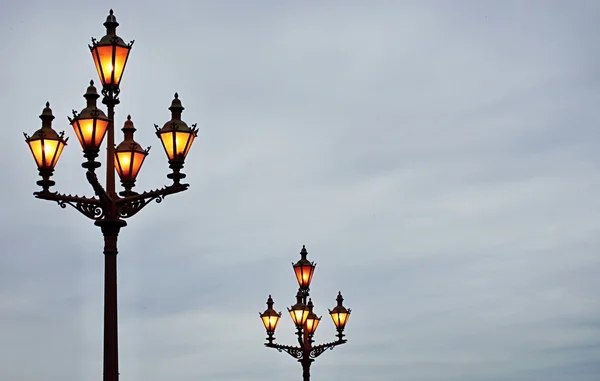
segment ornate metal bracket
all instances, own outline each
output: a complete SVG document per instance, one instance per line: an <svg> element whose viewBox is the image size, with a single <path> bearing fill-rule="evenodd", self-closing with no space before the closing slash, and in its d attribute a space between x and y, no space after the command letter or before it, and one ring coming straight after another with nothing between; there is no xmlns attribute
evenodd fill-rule
<svg viewBox="0 0 600 381"><path fill-rule="evenodd" d="M55 201L63 208L68 204L87 217L93 220L123 218L129 218L136 214L154 199L158 204L168 195L188 190L189 184L180 184L168 186L158 189L122 198L113 199L101 185L95 173L91 171L87 171L86 176L97 197L92 198L62 194L55 192L34 192L36 198Z"/></svg>
<svg viewBox="0 0 600 381"><path fill-rule="evenodd" d="M303 351L301 347L283 345L277 344L273 344L265 343L265 346L276 349L280 352L285 352L292 356L294 358L299 360L303 358Z"/></svg>
<svg viewBox="0 0 600 381"><path fill-rule="evenodd" d="M107 211L109 211L111 199L100 184L95 173L88 171L86 174L87 179L92 186L98 198L92 198L68 194L63 194L56 192L35 192L34 195L36 198L48 200L52 201L56 201L61 208L66 208L67 203L68 204L87 217L93 220L99 220L107 217Z"/></svg>
<svg viewBox="0 0 600 381"><path fill-rule="evenodd" d="M332 350L337 346L346 343L346 340L338 340L340 341L326 343L311 347L309 354L309 357L313 359L318 357L319 356L327 350Z"/></svg>
<svg viewBox="0 0 600 381"><path fill-rule="evenodd" d="M68 204L87 217L93 220L97 220L102 219L105 215L103 208L101 206L100 201L96 198L92 198L62 194L55 192L35 192L34 195L36 198L48 200L57 202L61 208L66 208L67 203Z"/></svg>
<svg viewBox="0 0 600 381"><path fill-rule="evenodd" d="M307 358L314 359L316 358L328 350L333 350L337 346L343 344L347 342L346 340L339 340L334 342L330 342L310 347L306 350L307 354ZM304 358L305 352L302 347L282 345L273 343L265 343L264 345L267 347L274 348L281 352L285 352L295 358L299 360Z"/></svg>
<svg viewBox="0 0 600 381"><path fill-rule="evenodd" d="M179 185L166 186L162 188L118 199L117 204L118 213L120 218L130 218L136 214L153 200L159 203L168 195L185 191L190 186L187 184L177 184Z"/></svg>

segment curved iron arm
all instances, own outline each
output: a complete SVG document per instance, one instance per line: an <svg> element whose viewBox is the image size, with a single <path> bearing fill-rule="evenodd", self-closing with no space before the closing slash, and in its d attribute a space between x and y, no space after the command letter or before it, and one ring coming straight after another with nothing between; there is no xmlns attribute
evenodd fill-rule
<svg viewBox="0 0 600 381"><path fill-rule="evenodd" d="M333 350L336 346L344 344L348 341L344 339L342 340L338 340L334 342L330 342L308 347L306 351L308 355L308 358L312 359L316 358L328 350ZM284 351L296 359L301 360L304 356L304 348L297 346L292 346L284 345L273 343L265 343L264 346L276 349L280 352Z"/></svg>
<svg viewBox="0 0 600 381"><path fill-rule="evenodd" d="M347 342L347 340L339 340L334 342L330 342L310 347L309 357L314 359L321 355L323 353L327 350L332 350L337 346L343 344Z"/></svg>
<svg viewBox="0 0 600 381"><path fill-rule="evenodd" d="M178 193L187 190L189 186L188 184L175 184L170 186L166 186L162 188L141 193L117 199L116 203L119 217L122 218L130 218L136 214L153 200L159 203L168 195Z"/></svg>
<svg viewBox="0 0 600 381"><path fill-rule="evenodd" d="M114 209L115 203L114 201L102 186L99 181L95 172L88 170L86 173L86 177L93 189L98 198L105 215L110 218L114 218Z"/></svg>
<svg viewBox="0 0 600 381"><path fill-rule="evenodd" d="M78 211L87 217L96 221L110 216L111 207L113 202L99 182L95 173L91 171L86 171L86 178L91 185L97 197L90 198L82 196L68 194L63 194L56 192L40 191L42 192L34 192L34 197L41 199L56 201L61 208L66 208L67 204L73 207Z"/></svg>
<svg viewBox="0 0 600 381"><path fill-rule="evenodd" d="M276 349L280 352L282 352L282 351L287 353L294 358L299 360L303 358L303 350L301 347L293 346L282 345L273 343L265 343L264 346Z"/></svg>
<svg viewBox="0 0 600 381"><path fill-rule="evenodd" d="M62 208L66 208L67 203L68 204L87 217L93 220L98 220L105 217L105 212L101 205L100 200L96 198L82 197L83 196L62 194L57 192L45 192L34 192L35 198L58 202L57 203Z"/></svg>
<svg viewBox="0 0 600 381"><path fill-rule="evenodd" d="M177 184L145 192L122 198L117 196L115 199L111 197L100 183L95 173L91 171L86 171L86 177L93 189L97 197L92 198L75 195L44 191L33 193L36 198L48 200L57 202L61 208L66 208L66 205L70 205L85 216L93 220L121 218L129 218L136 214L154 199L158 204L168 195L188 190L189 184Z"/></svg>

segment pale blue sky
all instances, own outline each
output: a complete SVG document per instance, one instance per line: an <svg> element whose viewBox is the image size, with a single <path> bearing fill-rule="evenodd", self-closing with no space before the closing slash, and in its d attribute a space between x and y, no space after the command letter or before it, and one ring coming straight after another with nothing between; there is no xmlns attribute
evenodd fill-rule
<svg viewBox="0 0 600 381"><path fill-rule="evenodd" d="M126 41L136 39L122 83L121 103L116 112L118 129L131 113L140 145L154 147L140 172L137 190L167 185L168 166L152 125L167 122L173 92L178 92L185 108L182 119L201 128L185 167L191 189L145 209L131 220L120 236L119 272L121 381L156 381L301 379L301 368L291 357L263 347L265 331L257 315L271 293L279 311L293 303L297 285L291 267L304 243L317 266L312 290L315 311L325 316L340 289L353 312L347 331L348 344L320 356L312 367L313 379L335 381L597 381L600 377L600 263L599 128L600 116L599 1L117 1L3 1L0 17L1 108L7 145L1 152L4 206L2 216L0 271L0 379L15 381L75 380L96 381L102 378L102 241L99 229L73 210L33 198L38 174L21 133L38 130L43 103L50 100L56 129L71 137L54 175L57 191L92 195L80 165L82 152L66 119L72 109L82 110L88 80L97 78L87 43L102 36L107 12L112 6L121 25L117 32ZM294 344L294 329L286 314L275 336L283 343ZM316 334L317 342L334 340L334 326L326 315Z"/></svg>

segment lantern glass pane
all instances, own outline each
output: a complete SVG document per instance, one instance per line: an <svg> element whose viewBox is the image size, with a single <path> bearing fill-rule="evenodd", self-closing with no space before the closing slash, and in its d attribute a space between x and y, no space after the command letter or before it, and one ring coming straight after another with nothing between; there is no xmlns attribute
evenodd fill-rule
<svg viewBox="0 0 600 381"><path fill-rule="evenodd" d="M61 154L65 144L62 141L53 139L37 139L35 140L30 140L28 143L37 165L40 168L53 169L55 166Z"/></svg>

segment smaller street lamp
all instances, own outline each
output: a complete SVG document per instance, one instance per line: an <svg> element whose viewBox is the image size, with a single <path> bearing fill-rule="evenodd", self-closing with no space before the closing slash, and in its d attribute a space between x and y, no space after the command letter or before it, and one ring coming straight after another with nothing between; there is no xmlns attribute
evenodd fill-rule
<svg viewBox="0 0 600 381"><path fill-rule="evenodd" d="M338 337L341 341L344 335L343 331L346 325L352 309L346 309L343 305L343 298L340 290L336 299L337 303L336 307L329 311L330 314L338 332Z"/></svg>
<svg viewBox="0 0 600 381"><path fill-rule="evenodd" d="M299 287L296 297L296 304L287 309L296 328L299 346L291 346L274 343L274 333L281 315L273 309L273 300L270 294L267 303L267 309L260 316L267 331L267 342L265 346L276 349L280 352L284 351L296 359L301 363L303 370L303 381L310 381L310 366L315 359L327 350L331 350L337 346L347 342L343 333L351 311L343 306L343 299L340 291L336 300L337 304L333 309L329 311L338 332L336 341L317 345L313 345L313 337L322 318L313 312L314 305L309 296L309 288L316 264L307 260L307 251L304 245L300 253L301 258L296 264L292 263Z"/></svg>
<svg viewBox="0 0 600 381"><path fill-rule="evenodd" d="M289 308L288 307L288 311L296 327L301 330L307 319L310 312L307 305L303 303L303 293L299 290L296 296L297 303Z"/></svg>
<svg viewBox="0 0 600 381"><path fill-rule="evenodd" d="M301 259L293 265L294 271L295 272L300 289L304 291L304 290L309 291L309 287L311 283L314 272L316 265L316 263L308 261L306 257L308 253L304 246L301 252Z"/></svg>
<svg viewBox="0 0 600 381"><path fill-rule="evenodd" d="M273 308L274 303L270 294L266 303L268 308L261 314L258 314L262 320L268 335L267 339L269 343L272 343L275 338L273 336L278 323L281 317L281 313L277 313Z"/></svg>
<svg viewBox="0 0 600 381"><path fill-rule="evenodd" d="M310 339L311 338L312 338L319 324L322 317L318 317L313 311L314 306L311 299L309 297L308 308L309 312L308 316L304 325L305 333L306 331Z"/></svg>
<svg viewBox="0 0 600 381"><path fill-rule="evenodd" d="M49 102L46 102L46 106L39 117L42 121L42 127L31 136L24 133L27 143L33 155L35 161L38 167L39 175L43 178L37 181L37 185L41 186L44 192L48 192L50 187L56 184L50 178L54 171L54 169L67 142L68 138L64 138L64 131L57 133L52 127L52 122L54 118Z"/></svg>
<svg viewBox="0 0 600 381"><path fill-rule="evenodd" d="M93 171L102 165L94 160L98 157L99 150L106 133L110 121L106 116L102 110L98 108L96 103L99 96L92 80L84 96L87 102L86 106L79 114L73 109L73 118L67 117L80 143L87 162L82 163L82 167Z"/></svg>
<svg viewBox="0 0 600 381"><path fill-rule="evenodd" d="M185 159L197 134L198 130L197 125L193 124L190 128L185 122L181 120L181 114L184 109L177 93L175 93L171 106L169 108L172 114L171 120L164 124L162 128L155 124L156 134L160 138L167 156L172 173L167 175L168 178L173 180L175 184L179 184L180 179L186 178L185 174L180 172L184 165Z"/></svg>
<svg viewBox="0 0 600 381"><path fill-rule="evenodd" d="M134 187L137 176L145 159L149 152L150 148L144 149L134 140L133 135L136 130L129 114L122 130L124 134L124 140L115 148L115 167L125 190L118 193L124 197L137 194L131 190Z"/></svg>

